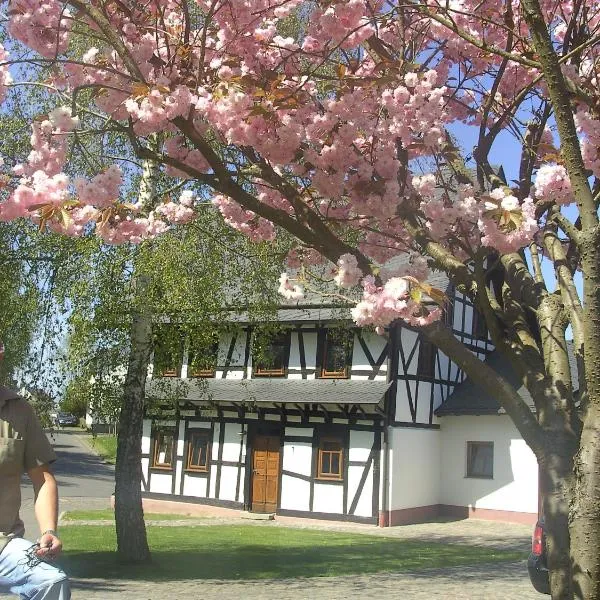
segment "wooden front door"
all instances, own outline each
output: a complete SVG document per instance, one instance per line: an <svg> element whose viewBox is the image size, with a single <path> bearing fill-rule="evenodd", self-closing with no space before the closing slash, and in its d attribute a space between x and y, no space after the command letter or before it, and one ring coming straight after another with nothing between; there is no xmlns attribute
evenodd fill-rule
<svg viewBox="0 0 600 600"><path fill-rule="evenodd" d="M257 436L254 440L252 455L252 512L270 513L275 512L277 507L280 457L280 436Z"/></svg>

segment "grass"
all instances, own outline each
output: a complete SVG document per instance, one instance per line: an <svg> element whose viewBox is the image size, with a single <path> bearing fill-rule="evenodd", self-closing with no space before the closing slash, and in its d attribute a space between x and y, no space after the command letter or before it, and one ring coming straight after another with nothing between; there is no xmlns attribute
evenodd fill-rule
<svg viewBox="0 0 600 600"><path fill-rule="evenodd" d="M99 435L95 438L91 438L90 444L95 451L107 462L114 465L116 461L117 445L117 437L113 435Z"/></svg>
<svg viewBox="0 0 600 600"><path fill-rule="evenodd" d="M64 521L74 522L79 521L91 521L114 520L114 511L111 509L104 509L102 510L77 510L65 512L61 519ZM188 515L169 514L149 513L145 513L145 520L159 520L163 521L180 520L195 518Z"/></svg>
<svg viewBox="0 0 600 600"><path fill-rule="evenodd" d="M474 547L378 537L367 535L246 525L207 526L203 527L148 527L148 537L153 556L153 564L136 566L119 564L114 553L116 542L114 527L106 526L92 527L69 525L61 528L61 535L66 549L61 564L71 576L83 578L140 579L151 581L202 579L232 580L355 575L382 572L412 571L421 569L509 561L523 559L523 553L516 551L493 550Z"/></svg>

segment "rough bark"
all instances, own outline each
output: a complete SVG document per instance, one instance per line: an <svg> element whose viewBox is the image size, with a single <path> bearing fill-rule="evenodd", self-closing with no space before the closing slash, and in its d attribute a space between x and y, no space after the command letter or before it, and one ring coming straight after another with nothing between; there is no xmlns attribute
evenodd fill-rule
<svg viewBox="0 0 600 600"><path fill-rule="evenodd" d="M141 465L141 445L145 384L151 349L151 316L146 313L134 314L131 329L131 342L128 368L124 388L124 400L120 415L115 479L116 483L115 494L115 512L118 553L120 560L131 563L149 562L150 552L147 541L142 504L141 489L142 472Z"/></svg>
<svg viewBox="0 0 600 600"><path fill-rule="evenodd" d="M585 341L584 358L587 386L587 399L583 420L583 428L579 451L575 459L575 480L570 513L571 549L575 593L576 597L588 600L600 600L600 360L600 270L600 233L597 228L590 234L583 236L582 249L582 259L584 279L584 335Z"/></svg>
<svg viewBox="0 0 600 600"><path fill-rule="evenodd" d="M117 539L117 551L121 560L132 563L148 562L151 558L147 540L143 511L141 492L142 471L141 464L141 448L145 386L152 347L152 314L147 301L149 278L143 274L135 273L132 297L133 314L131 324L128 367L124 385L123 405L120 414L116 466L115 512ZM148 160L144 162L139 194L139 201L143 206L150 207L155 203L156 185L158 170L156 163ZM152 145L156 145L157 141L154 135L148 142Z"/></svg>

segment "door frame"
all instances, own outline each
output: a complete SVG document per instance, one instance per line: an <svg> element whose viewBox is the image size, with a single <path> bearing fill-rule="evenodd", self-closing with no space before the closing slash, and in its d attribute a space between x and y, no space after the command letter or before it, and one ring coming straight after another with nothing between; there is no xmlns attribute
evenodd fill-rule
<svg viewBox="0 0 600 600"><path fill-rule="evenodd" d="M245 467L246 473L244 485L245 490L244 499L244 511L251 511L252 503L252 493L253 457L254 443L256 438L262 436L271 436L279 438L279 456L278 479L278 485L276 505L276 511L280 509L281 501L282 473L285 426L278 422L249 422L247 425L247 441Z"/></svg>

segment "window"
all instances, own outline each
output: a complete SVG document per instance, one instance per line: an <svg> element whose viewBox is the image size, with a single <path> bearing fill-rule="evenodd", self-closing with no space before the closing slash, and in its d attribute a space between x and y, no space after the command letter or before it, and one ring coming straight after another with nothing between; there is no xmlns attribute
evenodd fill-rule
<svg viewBox="0 0 600 600"><path fill-rule="evenodd" d="M179 377L181 373L181 368L183 356L183 339L180 332L176 327L170 326L160 326L155 328L154 339L154 377Z"/></svg>
<svg viewBox="0 0 600 600"><path fill-rule="evenodd" d="M420 339L418 359L417 374L418 377L429 378L433 378L435 375L435 347L430 341L422 337Z"/></svg>
<svg viewBox="0 0 600 600"><path fill-rule="evenodd" d="M259 347L253 358L254 366L254 376L277 377L285 377L288 364L290 347L290 334L287 332L267 339L264 349Z"/></svg>
<svg viewBox="0 0 600 600"><path fill-rule="evenodd" d="M348 378L350 374L350 370L353 344L353 332L351 331L336 329L323 330L322 337L321 353L322 351L321 366L318 376L322 378Z"/></svg>
<svg viewBox="0 0 600 600"><path fill-rule="evenodd" d="M324 436L320 439L318 451L317 478L329 480L343 480L343 451L344 445L340 436Z"/></svg>
<svg viewBox="0 0 600 600"><path fill-rule="evenodd" d="M156 430L154 436L154 446L152 462L152 466L153 468L169 470L173 468L173 460L175 437L175 430L171 428L169 429L164 429Z"/></svg>
<svg viewBox="0 0 600 600"><path fill-rule="evenodd" d="M210 438L210 432L206 431L191 431L188 435L187 447L186 470L191 471L204 472L208 472L209 468Z"/></svg>
<svg viewBox="0 0 600 600"><path fill-rule="evenodd" d="M188 369L187 373L189 378L207 378L214 377L217 362L218 344L218 340L213 338L208 340L202 339L191 339L188 354Z"/></svg>
<svg viewBox="0 0 600 600"><path fill-rule="evenodd" d="M493 478L493 442L467 442L467 477L478 478Z"/></svg>

